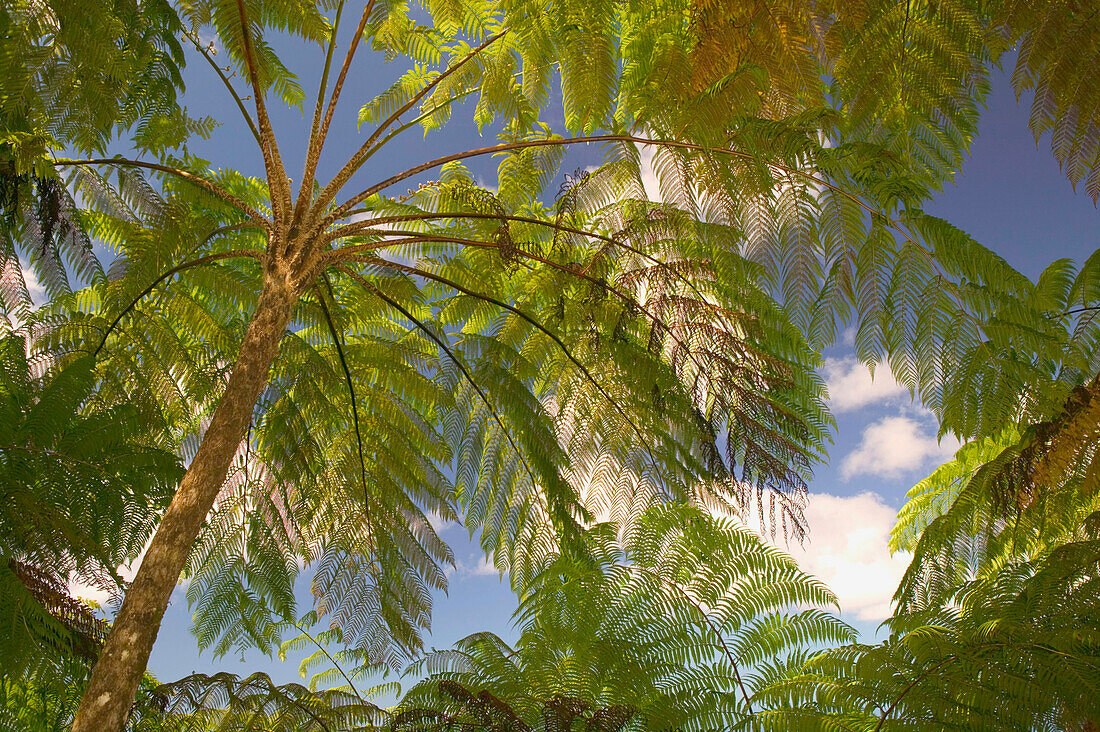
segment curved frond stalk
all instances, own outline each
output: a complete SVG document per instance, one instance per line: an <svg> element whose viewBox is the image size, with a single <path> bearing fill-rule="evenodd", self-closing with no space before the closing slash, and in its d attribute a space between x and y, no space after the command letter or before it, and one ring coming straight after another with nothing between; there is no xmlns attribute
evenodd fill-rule
<svg viewBox="0 0 1100 732"><path fill-rule="evenodd" d="M153 170L175 176L187 181L197 186L228 203L246 216L259 227L266 230L270 229L271 223L257 211L246 203L205 178L181 169L155 163L117 158L99 158L82 160L59 159L54 162L57 167L68 167L90 165L99 165L132 167Z"/></svg>
<svg viewBox="0 0 1100 732"><path fill-rule="evenodd" d="M200 729L221 732L254 729L259 726L268 729L331 732L347 729L375 729L387 717L383 709L359 699L357 695L339 691L314 692L297 684L276 685L266 674L257 672L243 679L225 672L213 675L196 674L156 688L155 694L167 700L160 719L161 729L172 730Z"/></svg>
<svg viewBox="0 0 1100 732"><path fill-rule="evenodd" d="M364 496L364 506L368 501L367 493L368 489L365 460L363 454L363 439L361 434L358 407L353 380L348 365L340 335L333 320L328 307L325 303L323 295L317 290L318 302L321 306L334 343L347 384L352 410L352 417L356 438L357 449L360 465L360 474ZM332 291L331 283L325 280L331 297Z"/></svg>

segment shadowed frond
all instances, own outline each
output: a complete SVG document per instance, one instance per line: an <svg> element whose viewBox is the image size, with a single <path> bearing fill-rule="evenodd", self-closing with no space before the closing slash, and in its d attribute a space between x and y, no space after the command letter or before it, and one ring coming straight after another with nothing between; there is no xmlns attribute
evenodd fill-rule
<svg viewBox="0 0 1100 732"><path fill-rule="evenodd" d="M175 456L164 449L163 425L158 425L154 410L141 410L137 404L113 404L95 391L95 375L87 358L59 369L39 354L28 356L24 337L10 335L0 340L3 356L0 383L0 530L5 538L0 553L4 585L1 647L10 671L52 663L67 655L94 656L106 632L89 608L70 597L67 582L76 578L117 594L123 587L117 569L140 554L181 472Z"/></svg>
<svg viewBox="0 0 1100 732"><path fill-rule="evenodd" d="M227 672L210 676L198 674L158 687L154 693L166 700L159 729L183 732L240 732L261 729L277 732L335 732L339 730L371 730L383 728L374 724L385 716L383 710L342 691L313 692L297 684L276 685L265 673L255 673L243 679Z"/></svg>
<svg viewBox="0 0 1100 732"><path fill-rule="evenodd" d="M964 445L956 457L914 488L893 532L891 548L913 551L913 559L895 595L895 615L885 623L890 635L882 644L840 647L770 669L762 696L780 707L760 723L794 729L898 730L903 729L1089 729L1100 717L1094 694L1100 686L1100 640L1097 636L1100 505L1095 491L1092 462L1094 421L1091 416L1094 382L1074 390L1057 419L1005 428L999 436Z"/></svg>

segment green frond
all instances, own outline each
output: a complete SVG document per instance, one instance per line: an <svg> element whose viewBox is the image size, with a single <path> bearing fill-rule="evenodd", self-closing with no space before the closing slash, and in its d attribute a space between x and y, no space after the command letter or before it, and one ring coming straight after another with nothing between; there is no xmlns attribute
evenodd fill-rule
<svg viewBox="0 0 1100 732"><path fill-rule="evenodd" d="M427 676L408 691L394 712L396 725L471 724L493 729L555 729L548 720L570 708L575 718L616 720L613 730L733 728L747 719L750 670L767 658L805 658L808 648L851 640L852 629L822 611L795 609L832 604L834 598L823 586L797 570L793 561L746 529L682 504L651 508L625 527L600 523L587 530L584 554L549 556L524 595L515 619L522 633L514 649L490 633L474 634L451 649L429 653L406 673Z"/></svg>
<svg viewBox="0 0 1100 732"><path fill-rule="evenodd" d="M89 608L70 597L66 584L73 577L118 593L121 583L116 569L138 557L182 471L174 455L165 449L163 429L153 410L141 410L141 402L113 403L108 395L95 392L95 372L86 357L61 368L51 363L44 369L32 362L24 337L10 335L0 340L4 363L0 375L0 493L0 528L6 538L0 556L4 586L0 648L11 667L29 670L74 655L93 658L106 632Z"/></svg>
<svg viewBox="0 0 1100 732"><path fill-rule="evenodd" d="M1096 127L1100 111L1097 73L1091 61L1100 45L1100 26L1094 18L1071 3L1061 2L1039 5L1013 0L1000 4L995 19L1005 30L1010 42L1019 41L1019 50L1012 79L1017 96L1034 90L1029 125L1037 141L1049 131L1051 150L1069 180L1075 185L1082 182L1094 202L1100 197L1100 150Z"/></svg>

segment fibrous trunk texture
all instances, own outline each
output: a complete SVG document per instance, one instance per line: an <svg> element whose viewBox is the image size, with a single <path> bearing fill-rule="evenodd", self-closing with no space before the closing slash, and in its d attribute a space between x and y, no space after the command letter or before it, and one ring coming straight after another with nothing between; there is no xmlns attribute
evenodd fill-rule
<svg viewBox="0 0 1100 732"><path fill-rule="evenodd" d="M171 594L176 585L193 544L223 484L233 458L250 425L255 404L268 381L270 370L291 314L294 299L290 288L276 277L265 277L264 287L225 390L197 452L166 511L125 598L97 662L71 728L73 732L123 732Z"/></svg>

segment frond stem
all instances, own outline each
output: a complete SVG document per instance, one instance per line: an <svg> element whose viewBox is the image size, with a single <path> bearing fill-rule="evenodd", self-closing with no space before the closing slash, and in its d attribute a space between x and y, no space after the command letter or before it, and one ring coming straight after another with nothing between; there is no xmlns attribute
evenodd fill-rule
<svg viewBox="0 0 1100 732"><path fill-rule="evenodd" d="M304 209L301 203L303 195L315 180L316 170L339 98L353 59L375 4L375 0L369 0L365 6L353 37L344 58L325 111L324 117L316 134L311 134L306 156L306 167L299 196L299 208ZM332 42L335 43L335 31ZM326 60L326 72L329 65Z"/></svg>
<svg viewBox="0 0 1100 732"><path fill-rule="evenodd" d="M426 85L404 105L386 118L348 161L321 193L317 203L319 207L325 206L373 153L372 147L385 130L447 78L456 73L470 61L496 41L508 33L507 28L487 39L468 53L456 63L448 68Z"/></svg>
<svg viewBox="0 0 1100 732"><path fill-rule="evenodd" d="M686 589L677 583L662 576L648 567L636 564L624 565L618 565L645 573L657 580L660 584L668 586L675 590L697 610L704 623L717 639L732 668L736 681L745 701L749 713L752 714L752 707L749 695L745 687L736 661L723 636L701 605Z"/></svg>
<svg viewBox="0 0 1100 732"><path fill-rule="evenodd" d="M260 144L272 197L273 221L277 227L286 222L278 221L288 213L290 195L285 170L279 152L274 132L267 110L265 99L265 93L260 84L257 72L257 65L252 44L251 31L244 0L236 0L241 28L246 70L253 92L259 130L261 137Z"/></svg>
<svg viewBox="0 0 1100 732"><path fill-rule="evenodd" d="M260 134L243 101L220 66L216 63L200 42L186 27L184 33L194 46L205 59L218 76L234 100L239 110L258 146L262 146Z"/></svg>
<svg viewBox="0 0 1100 732"><path fill-rule="evenodd" d="M350 688L355 695L363 704L367 702L358 691L353 682L343 668L333 657L328 651L329 650L296 621L292 624L324 654L341 675L347 682Z"/></svg>
<svg viewBox="0 0 1100 732"><path fill-rule="evenodd" d="M300 215L304 206L305 194L308 187L312 186L317 160L311 157L314 141L317 137L325 104L325 97L329 76L343 9L345 4L345 0L340 0L336 13L326 52L323 70L319 84L313 117L312 119L304 171L298 193L298 198L295 209L295 218Z"/></svg>
<svg viewBox="0 0 1100 732"><path fill-rule="evenodd" d="M533 471L504 423L502 418L481 386L475 380L465 364L457 356L449 346L408 310L367 281L363 276L343 264L336 264L337 268L352 278L361 286L398 311L436 344L458 368L488 408L503 434L523 464L533 485L537 485Z"/></svg>
<svg viewBox="0 0 1100 732"><path fill-rule="evenodd" d="M331 728L326 724L322 718L299 700L288 694L281 693L280 695L294 706L302 710L321 727L326 732L332 732ZM267 689L257 684L253 684L253 688L258 689L263 692L279 691L268 675L264 674L270 685Z"/></svg>
<svg viewBox="0 0 1100 732"><path fill-rule="evenodd" d="M469 89L461 93L451 97L429 108L408 122L395 128L390 132L375 143L375 144L366 154L364 161L371 156L393 138L431 116L441 109L449 105L461 100L477 91L477 89Z"/></svg>
<svg viewBox="0 0 1100 732"><path fill-rule="evenodd" d="M1073 309L1066 310L1056 314L1052 314L1047 317L1053 318L1063 318L1069 316L1088 312L1092 312L1100 310L1100 305L1095 305L1091 306L1085 306Z"/></svg>
<svg viewBox="0 0 1100 732"><path fill-rule="evenodd" d="M359 462L364 501L366 507L369 501L366 469L356 394L352 377L345 354L341 337L336 327L330 311L320 290L315 287L317 297L335 345L350 396ZM335 300L332 285L326 274L322 273L330 295Z"/></svg>
<svg viewBox="0 0 1100 732"><path fill-rule="evenodd" d="M884 711L883 715L872 732L879 732L893 711L903 698L920 682L940 668L959 659L957 655L952 655L940 661L924 671L911 681L891 703Z"/></svg>
<svg viewBox="0 0 1100 732"><path fill-rule="evenodd" d="M110 158L76 159L62 158L54 161L55 167L69 167L99 165L114 165L152 170L166 173L176 176L201 188L221 199L249 217L259 227L267 231L271 231L271 223L256 210L243 201L206 178L202 177L181 169L161 164L116 157Z"/></svg>

